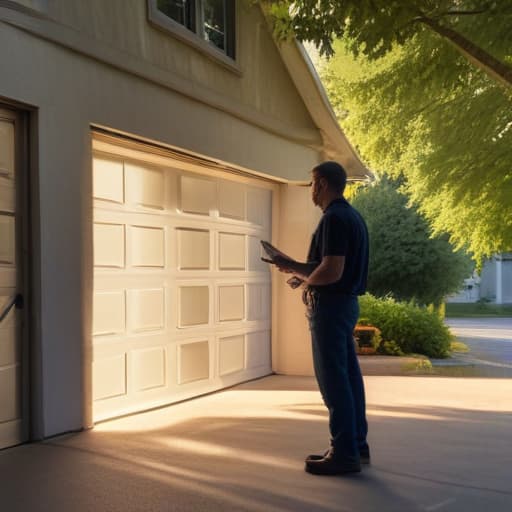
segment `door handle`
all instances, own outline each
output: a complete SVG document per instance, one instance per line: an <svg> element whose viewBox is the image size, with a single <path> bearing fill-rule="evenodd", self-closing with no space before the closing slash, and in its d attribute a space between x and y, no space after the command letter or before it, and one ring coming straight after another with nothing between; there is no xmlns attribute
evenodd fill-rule
<svg viewBox="0 0 512 512"><path fill-rule="evenodd" d="M14 307L17 309L22 309L24 305L24 300L22 295L18 293L18 294L11 298L7 305L5 307L3 311L0 315L0 322L2 322L7 316L12 308Z"/></svg>

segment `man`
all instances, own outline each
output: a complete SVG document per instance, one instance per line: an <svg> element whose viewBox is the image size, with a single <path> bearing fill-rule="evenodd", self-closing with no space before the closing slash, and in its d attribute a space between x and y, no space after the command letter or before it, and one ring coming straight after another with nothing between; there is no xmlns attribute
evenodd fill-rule
<svg viewBox="0 0 512 512"><path fill-rule="evenodd" d="M294 274L305 282L304 297L311 334L314 368L320 391L329 413L329 425L331 437L331 448L322 455L310 455L305 462L305 471L315 474L339 474L360 472L362 463L369 463L370 455L366 439L367 428L364 386L353 340L353 331L359 315L358 295L365 293L368 267L368 234L366 224L360 215L343 197L346 181L346 173L342 166L336 162L326 161L312 170L312 201L323 210L323 215L313 235L306 263L295 262L279 257L275 261L281 271Z"/></svg>

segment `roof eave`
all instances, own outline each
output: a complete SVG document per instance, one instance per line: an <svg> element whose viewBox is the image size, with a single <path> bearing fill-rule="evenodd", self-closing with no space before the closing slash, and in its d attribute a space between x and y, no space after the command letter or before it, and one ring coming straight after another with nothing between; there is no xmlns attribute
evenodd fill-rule
<svg viewBox="0 0 512 512"><path fill-rule="evenodd" d="M325 90L312 62L303 45L293 38L291 41L276 42L279 51L286 67L314 122L321 133L323 144L323 160L335 160L341 163L345 168L350 181L369 181L374 179L374 174L361 161L356 151L350 143L339 125L335 114L330 103Z"/></svg>

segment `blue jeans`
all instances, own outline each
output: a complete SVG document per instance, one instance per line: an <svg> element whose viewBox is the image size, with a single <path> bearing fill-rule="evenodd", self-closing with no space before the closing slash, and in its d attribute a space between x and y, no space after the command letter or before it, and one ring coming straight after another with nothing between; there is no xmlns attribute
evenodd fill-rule
<svg viewBox="0 0 512 512"><path fill-rule="evenodd" d="M321 294L313 292L306 301L309 324L311 333L314 368L320 391L329 413L329 425L332 445L336 457L359 459L359 451L367 449L367 424L364 385L356 353L353 337L353 331L359 315L359 306L357 296L334 294Z"/></svg>

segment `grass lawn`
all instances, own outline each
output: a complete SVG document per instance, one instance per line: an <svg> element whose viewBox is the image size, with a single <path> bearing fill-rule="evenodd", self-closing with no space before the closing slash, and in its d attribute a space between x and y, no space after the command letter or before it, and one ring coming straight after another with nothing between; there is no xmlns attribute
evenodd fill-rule
<svg viewBox="0 0 512 512"><path fill-rule="evenodd" d="M512 304L502 305L483 303L446 303L445 315L447 318L462 317L512 317Z"/></svg>

